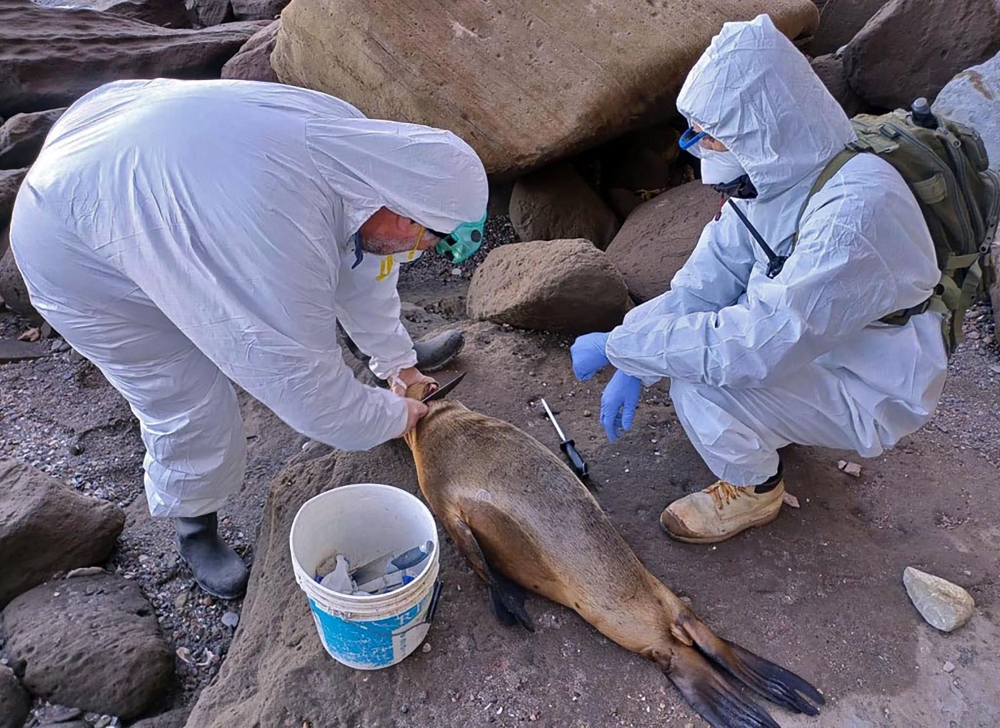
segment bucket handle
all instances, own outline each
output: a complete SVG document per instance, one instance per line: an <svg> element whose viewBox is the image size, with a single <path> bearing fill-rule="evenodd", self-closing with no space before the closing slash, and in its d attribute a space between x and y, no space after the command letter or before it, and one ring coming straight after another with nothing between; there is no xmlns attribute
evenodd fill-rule
<svg viewBox="0 0 1000 728"><path fill-rule="evenodd" d="M399 632L388 630L378 627L368 626L360 623L356 625L364 630L372 632L381 636L393 637L405 634L410 631L426 624L432 623L437 609L443 587L442 581L436 580L434 587L432 597L425 616L423 620L414 624Z"/></svg>

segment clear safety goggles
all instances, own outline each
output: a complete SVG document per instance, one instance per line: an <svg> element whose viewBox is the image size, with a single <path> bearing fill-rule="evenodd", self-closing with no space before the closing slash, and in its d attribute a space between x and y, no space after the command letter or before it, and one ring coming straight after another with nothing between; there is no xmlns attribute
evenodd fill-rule
<svg viewBox="0 0 1000 728"><path fill-rule="evenodd" d="M476 253L482 245L486 216L485 212L483 216L479 221L461 224L450 233L442 233L429 229L432 234L439 238L434 249L436 253L447 257L455 264L462 263Z"/></svg>
<svg viewBox="0 0 1000 728"><path fill-rule="evenodd" d="M689 127L681 136L678 142L680 148L698 158L702 158L705 152L711 153L712 150L703 145L709 141L714 139L704 131L697 132L693 127Z"/></svg>

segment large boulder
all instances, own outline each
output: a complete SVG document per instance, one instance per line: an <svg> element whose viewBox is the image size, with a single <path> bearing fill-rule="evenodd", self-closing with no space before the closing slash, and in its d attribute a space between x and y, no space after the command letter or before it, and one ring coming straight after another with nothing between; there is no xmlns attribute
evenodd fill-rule
<svg viewBox="0 0 1000 728"><path fill-rule="evenodd" d="M684 264L694 249L702 231L719 210L719 196L712 189L698 180L668 191L645 203L631 214L605 253L614 265L623 274L631 296L640 302L652 299L666 291L674 275Z"/></svg>
<svg viewBox="0 0 1000 728"><path fill-rule="evenodd" d="M167 29L91 10L67 10L41 7L28 0L0 0L0 113L1 118L20 112L39 111L68 105L86 93L112 80L163 77L186 78L217 78L224 63L261 27L262 23L238 23L202 30Z"/></svg>
<svg viewBox="0 0 1000 728"><path fill-rule="evenodd" d="M852 117L861 111L861 100L849 85L847 79L842 55L829 54L811 59L811 64L814 71L848 116Z"/></svg>
<svg viewBox="0 0 1000 728"><path fill-rule="evenodd" d="M0 555L0 609L18 595L50 578L54 573L102 563L109 556L124 525L125 515L118 507L110 503L81 495L44 473L30 466L11 460L1 460L0 465Z"/></svg>
<svg viewBox="0 0 1000 728"><path fill-rule="evenodd" d="M833 53L848 43L885 4L888 0L827 0L821 9L819 26L813 39L809 45L809 52L816 56Z"/></svg>
<svg viewBox="0 0 1000 728"><path fill-rule="evenodd" d="M473 0L416 0L403 4L382 0L295 0L285 9L272 62L279 77L286 83L322 90L348 100L369 116L421 123L454 131L479 153L489 173L499 179L538 166L668 116L685 76L725 20L748 20L767 12L783 32L793 38L811 34L818 24L818 12L811 0L705 0L696 4L631 1L590 4L584 12L576 0L504 3L502 7Z"/></svg>
<svg viewBox="0 0 1000 728"><path fill-rule="evenodd" d="M288 4L289 0L186 0L186 6L189 14L199 26L204 27L213 26L238 20L263 20L272 21L279 15L284 7Z"/></svg>
<svg viewBox="0 0 1000 728"><path fill-rule="evenodd" d="M177 29L190 28L191 24L184 0L96 0L91 8L116 16L164 27Z"/></svg>
<svg viewBox="0 0 1000 728"><path fill-rule="evenodd" d="M11 669L5 665L0 664L0 728L23 728L30 711L31 699L20 684L17 678Z"/></svg>
<svg viewBox="0 0 1000 728"><path fill-rule="evenodd" d="M931 99L960 71L991 58L1000 48L1000 5L993 0L953 0L930 2L926 0L890 0L865 26L844 49L844 59L849 82L856 92L868 103L885 108L909 107L914 99L921 96Z"/></svg>
<svg viewBox="0 0 1000 728"><path fill-rule="evenodd" d="M938 95L933 104L934 111L973 128L980 134L988 152L991 168L1000 170L1000 53L984 63L962 71L946 85Z"/></svg>
<svg viewBox="0 0 1000 728"><path fill-rule="evenodd" d="M625 281L606 255L586 239L508 244L494 249L474 273L469 289L467 306L470 318L534 330L573 334L609 330L620 323L630 305Z"/></svg>
<svg viewBox="0 0 1000 728"><path fill-rule="evenodd" d="M29 169L0 169L0 233L9 225L16 197L21 184ZM4 235L4 242L0 242L0 257L6 252L7 243Z"/></svg>
<svg viewBox="0 0 1000 728"><path fill-rule="evenodd" d="M9 228L0 230L0 251L4 251L3 256L0 260L0 297L8 308L32 321L41 322L41 317L33 307L21 273L12 252L9 248Z"/></svg>
<svg viewBox="0 0 1000 728"><path fill-rule="evenodd" d="M69 578L39 586L15 599L3 611L3 624L14 669L24 675L23 682L33 694L55 703L124 718L136 717L153 706L171 685L173 676L173 654L161 635L155 612L136 583L117 575L104 574Z"/></svg>
<svg viewBox="0 0 1000 728"><path fill-rule="evenodd" d="M571 164L559 164L530 174L518 180L514 185L510 201L509 216L512 226L521 240L548 240L581 238L589 240L601 250L606 249L620 226L615 215Z"/></svg>
<svg viewBox="0 0 1000 728"><path fill-rule="evenodd" d="M275 45L280 24L280 19L274 21L251 37L235 56L224 65L221 73L222 78L270 82L278 84L279 80L270 63L270 57Z"/></svg>
<svg viewBox="0 0 1000 728"><path fill-rule="evenodd" d="M41 112L18 114L6 120L0 130L0 169L8 170L29 167L36 159L52 126L66 109L62 108ZM0 226L4 225L0 220Z"/></svg>

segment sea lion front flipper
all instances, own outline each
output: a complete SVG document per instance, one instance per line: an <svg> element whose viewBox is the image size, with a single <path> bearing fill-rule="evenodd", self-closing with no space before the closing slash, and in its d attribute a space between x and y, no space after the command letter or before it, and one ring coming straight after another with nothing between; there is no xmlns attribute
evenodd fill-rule
<svg viewBox="0 0 1000 728"><path fill-rule="evenodd" d="M451 535L457 548L470 564L476 574L488 585L493 612L498 621L507 626L512 626L516 621L530 631L534 632L533 622L524 607L525 595L524 590L491 567L485 557L471 528L460 518L455 517L445 526Z"/></svg>

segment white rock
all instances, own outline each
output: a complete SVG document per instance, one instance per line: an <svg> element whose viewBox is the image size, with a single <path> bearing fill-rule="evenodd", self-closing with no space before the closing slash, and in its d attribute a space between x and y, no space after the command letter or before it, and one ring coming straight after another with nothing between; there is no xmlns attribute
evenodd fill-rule
<svg viewBox="0 0 1000 728"><path fill-rule="evenodd" d="M941 90L933 104L933 110L953 120L974 128L982 137L988 153L991 168L1000 170L1000 54L980 65L974 66L958 74Z"/></svg>
<svg viewBox="0 0 1000 728"><path fill-rule="evenodd" d="M955 665L950 661L946 661L943 666L943 671L947 673L952 673L955 669Z"/></svg>
<svg viewBox="0 0 1000 728"><path fill-rule="evenodd" d="M966 590L941 578L908 566L904 572L903 579L906 590L913 604L928 623L941 631L950 632L966 624L973 615L975 606L974 600Z"/></svg>

